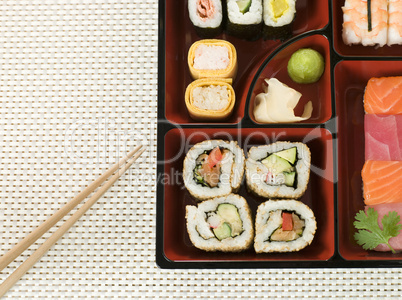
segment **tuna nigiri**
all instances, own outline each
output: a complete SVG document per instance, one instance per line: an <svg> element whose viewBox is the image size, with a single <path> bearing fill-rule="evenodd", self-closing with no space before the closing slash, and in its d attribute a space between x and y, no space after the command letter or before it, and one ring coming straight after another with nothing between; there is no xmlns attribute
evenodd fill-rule
<svg viewBox="0 0 402 300"><path fill-rule="evenodd" d="M375 160L392 161L402 160L402 115L388 115L366 114L364 118L365 136L365 160Z"/></svg>
<svg viewBox="0 0 402 300"><path fill-rule="evenodd" d="M364 108L366 113L373 114L385 114L389 115L402 114L402 76L394 76L396 77L391 77L371 78L368 82L365 92L364 97Z"/></svg>
<svg viewBox="0 0 402 300"><path fill-rule="evenodd" d="M367 160L364 165L361 173L363 181L363 191L364 201L366 205L373 205L385 203L389 203L402 202L402 161L379 161Z"/></svg>
<svg viewBox="0 0 402 300"><path fill-rule="evenodd" d="M381 221L385 215L389 214L389 212L393 211L397 212L399 216L402 216L402 203L388 203L386 204L382 204L371 206L366 206L365 209L367 212L367 209L371 207L376 211L378 212L378 223L380 228L383 229L383 225ZM388 242L392 248L396 251L401 251L402 249L402 233L399 234L399 235L395 237L391 237ZM381 244L374 248L375 251L390 251L390 248L385 244ZM402 221L401 217L401 221L399 223L400 225Z"/></svg>

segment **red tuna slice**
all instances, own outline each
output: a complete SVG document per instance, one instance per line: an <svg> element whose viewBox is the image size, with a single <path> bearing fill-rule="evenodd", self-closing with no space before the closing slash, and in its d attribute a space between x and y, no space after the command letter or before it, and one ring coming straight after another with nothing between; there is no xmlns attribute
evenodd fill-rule
<svg viewBox="0 0 402 300"><path fill-rule="evenodd" d="M386 204L381 204L370 206L366 206L365 209L366 212L369 207L371 207L378 212L378 223L381 229L383 229L383 227L381 221L384 215L386 215L390 212L392 211L396 211L400 217L401 219L399 223L400 224L402 224L402 203L388 203ZM397 251L401 251L402 249L402 230L399 235L395 237L393 237L389 239L389 243L394 250ZM373 250L383 252L387 251L391 251L389 247L385 244L380 244Z"/></svg>
<svg viewBox="0 0 402 300"><path fill-rule="evenodd" d="M364 119L365 125L365 159L368 160L397 161L402 160L402 115L386 115L366 114Z"/></svg>

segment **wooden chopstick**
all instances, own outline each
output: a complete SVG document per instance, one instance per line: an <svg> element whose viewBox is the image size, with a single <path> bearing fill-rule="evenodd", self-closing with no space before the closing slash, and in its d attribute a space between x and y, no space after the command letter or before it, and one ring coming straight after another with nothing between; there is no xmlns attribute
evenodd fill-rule
<svg viewBox="0 0 402 300"><path fill-rule="evenodd" d="M2 268L6 266L53 226L59 220L75 207L120 167L119 171L114 175L96 192L56 231L22 264L0 285L0 298L51 248L91 206L100 198L135 161L145 150L141 145L130 152L128 155L113 166L68 203L32 232L2 257L0 261Z"/></svg>

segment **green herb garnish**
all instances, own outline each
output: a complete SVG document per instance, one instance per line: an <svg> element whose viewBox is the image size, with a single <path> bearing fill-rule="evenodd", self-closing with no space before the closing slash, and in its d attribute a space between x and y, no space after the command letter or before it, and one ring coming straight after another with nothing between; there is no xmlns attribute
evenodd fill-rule
<svg viewBox="0 0 402 300"><path fill-rule="evenodd" d="M355 217L356 221L353 223L355 227L359 231L353 235L358 244L362 246L366 250L372 250L380 244L384 243L391 249L392 253L397 253L390 245L388 240L392 237L396 237L399 233L402 228L402 224L399 224L400 218L396 211L392 211L387 214L383 216L381 222L384 228L381 230L378 224L378 212L372 208L368 208L366 214L362 209L357 213Z"/></svg>

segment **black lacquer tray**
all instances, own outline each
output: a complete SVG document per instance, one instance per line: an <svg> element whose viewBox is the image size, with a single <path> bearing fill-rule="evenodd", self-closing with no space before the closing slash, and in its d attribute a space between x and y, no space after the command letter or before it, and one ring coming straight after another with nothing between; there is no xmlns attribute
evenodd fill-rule
<svg viewBox="0 0 402 300"><path fill-rule="evenodd" d="M355 214L364 207L360 174L364 161L363 93L368 80L372 77L402 75L402 46L386 46L381 48L345 45L342 40L342 6L345 1L298 0L292 38L284 41L263 40L247 41L223 33L215 38L231 41L237 51L239 68L237 76L233 83L236 95L236 104L232 115L227 121L202 123L192 120L187 111L184 100L185 89L191 81L187 63L187 54L191 44L202 38L197 35L189 19L186 0L159 1L159 54L157 154L157 189L156 262L160 268L267 268L386 267L402 267L402 254L383 253L364 250L355 243L353 223ZM235 140L247 152L250 147L280 140L305 142L312 151L312 163L310 181L306 192L300 200L310 206L317 218L317 231L312 244L299 252L270 254L256 254L253 249L238 253L207 253L196 248L190 243L185 224L185 206L197 203L186 190L181 176L184 156L191 146L200 141L217 138ZM281 124L261 124L255 121L252 110L255 96L262 91L262 81L273 76L303 94L295 113L300 113L306 101L313 101L313 113L310 119L299 123ZM326 66L323 76L317 83L309 85L294 84L287 75L287 62L293 51L309 46L324 55ZM246 198L253 212L263 200L247 192L244 181L238 193Z"/></svg>

